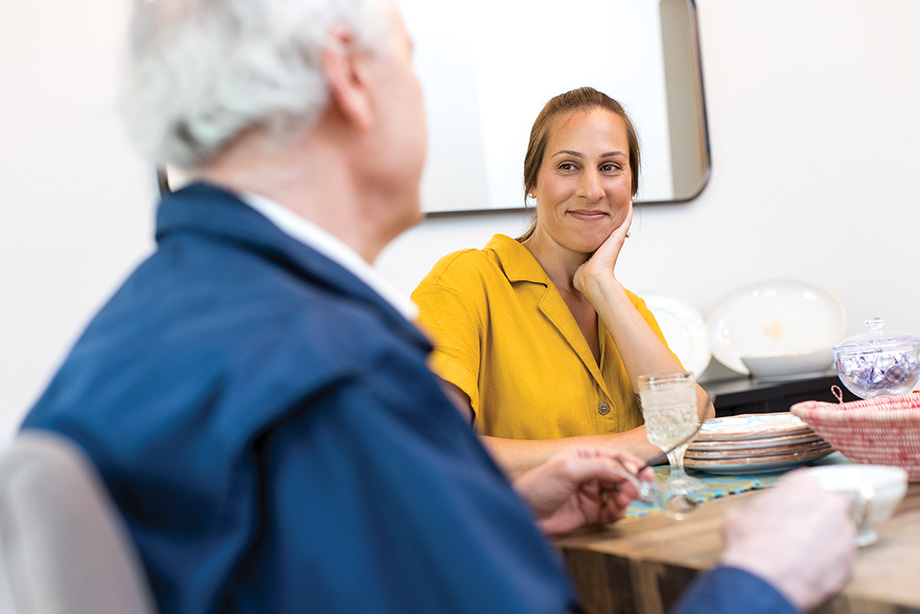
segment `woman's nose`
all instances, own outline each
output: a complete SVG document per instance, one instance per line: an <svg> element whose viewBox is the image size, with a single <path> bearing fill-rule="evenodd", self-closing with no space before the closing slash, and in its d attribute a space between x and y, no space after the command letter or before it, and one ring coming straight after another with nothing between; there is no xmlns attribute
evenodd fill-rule
<svg viewBox="0 0 920 614"><path fill-rule="evenodd" d="M582 174L579 184L580 195L588 200L592 202L599 200L603 196L604 192L597 172L592 170L588 170Z"/></svg>

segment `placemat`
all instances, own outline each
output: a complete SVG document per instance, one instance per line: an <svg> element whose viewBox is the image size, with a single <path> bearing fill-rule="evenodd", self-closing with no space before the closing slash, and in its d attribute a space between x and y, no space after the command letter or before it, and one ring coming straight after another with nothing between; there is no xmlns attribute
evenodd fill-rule
<svg viewBox="0 0 920 614"><path fill-rule="evenodd" d="M717 498L748 491L769 488L788 471L763 472L765 473L724 475L706 473L687 469L687 473L703 481L706 485L705 489L695 497L702 501L707 501ZM637 499L626 509L626 517L639 517L647 515L660 513L654 504ZM851 463L849 459L837 451L830 455L805 466ZM655 480L661 482L668 478L670 471L669 464L655 467Z"/></svg>

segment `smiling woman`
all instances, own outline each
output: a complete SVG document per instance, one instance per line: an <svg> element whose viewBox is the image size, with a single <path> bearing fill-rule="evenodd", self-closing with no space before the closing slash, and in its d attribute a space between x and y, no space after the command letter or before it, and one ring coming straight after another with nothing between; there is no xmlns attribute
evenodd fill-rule
<svg viewBox="0 0 920 614"><path fill-rule="evenodd" d="M444 381L460 408L474 420L487 445L511 476L522 473L562 449L579 444L613 445L647 459L657 451L646 439L642 415L635 397L639 375L682 371L682 365L665 344L659 327L641 299L621 286L613 272L632 220L632 198L639 173L639 152L636 140L630 136L632 123L618 102L591 88L580 88L552 98L538 115L527 147L524 184L536 203L536 217L532 230L518 240L497 234L482 250L466 249L443 257L412 294L420 310L419 321L436 342L430 366ZM699 417L713 413L703 391L697 387Z"/></svg>

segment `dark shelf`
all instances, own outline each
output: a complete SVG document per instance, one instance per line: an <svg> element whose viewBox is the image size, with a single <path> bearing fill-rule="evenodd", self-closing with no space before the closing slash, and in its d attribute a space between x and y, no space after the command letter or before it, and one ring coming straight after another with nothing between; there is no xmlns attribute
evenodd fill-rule
<svg viewBox="0 0 920 614"><path fill-rule="evenodd" d="M746 377L700 384L708 393L716 395L715 406L717 416L727 416L751 413L768 413L788 411L793 404L809 400L839 402L832 391L832 386L837 386L842 393L844 402L859 400L856 396L849 392L841 383L834 370L821 375L782 381L766 381L758 378Z"/></svg>

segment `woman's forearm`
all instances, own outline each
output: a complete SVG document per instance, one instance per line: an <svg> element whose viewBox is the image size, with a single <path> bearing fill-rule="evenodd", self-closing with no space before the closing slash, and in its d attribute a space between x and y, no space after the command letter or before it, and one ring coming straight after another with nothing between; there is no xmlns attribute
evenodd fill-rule
<svg viewBox="0 0 920 614"><path fill-rule="evenodd" d="M665 373L682 370L680 363L652 329L633 304L625 290L617 281L611 279L602 289L599 285L594 288L589 298L614 341L634 390L638 390L638 376L645 374ZM715 417L714 409L705 391L697 385L698 413L701 420Z"/></svg>
<svg viewBox="0 0 920 614"><path fill-rule="evenodd" d="M634 391L638 391L638 377L644 374L663 373L681 370L680 363L652 329L633 304L624 288L616 280L611 280L601 289L594 290L589 298L612 338L622 359Z"/></svg>
<svg viewBox="0 0 920 614"><path fill-rule="evenodd" d="M585 444L600 446L609 446L615 449L629 452L642 459L649 459L661 451L647 441L645 427L639 427L620 434L578 436L554 439L528 440L507 439L488 436L480 436L480 440L496 461L512 479L544 462L552 455L568 447Z"/></svg>

